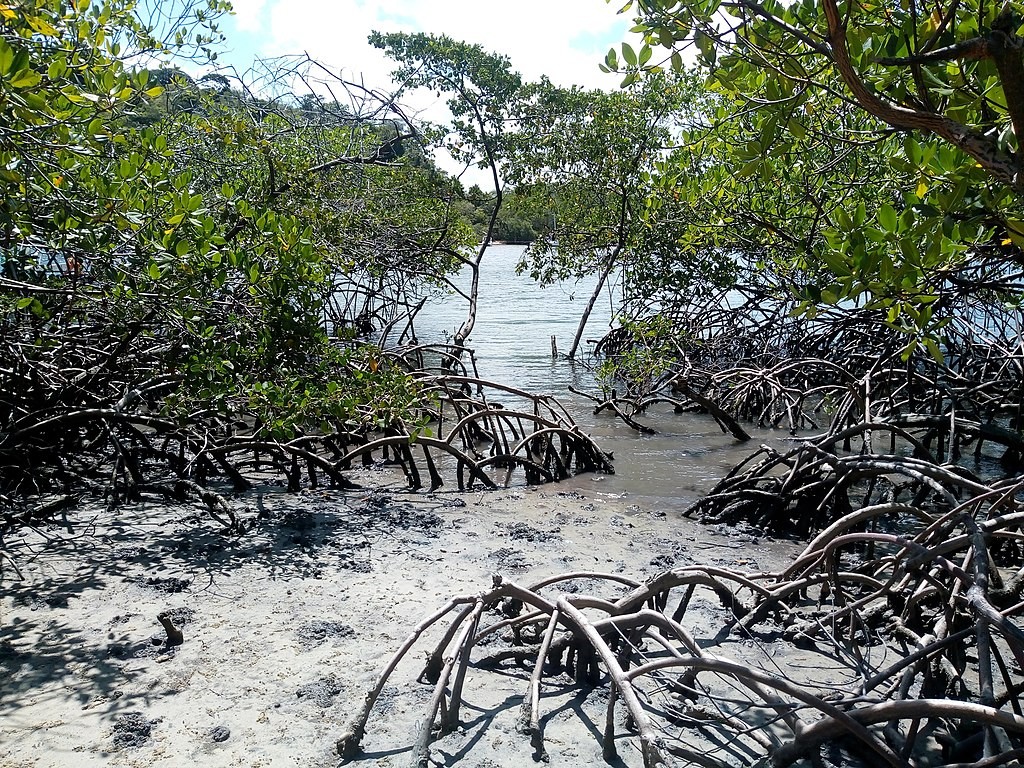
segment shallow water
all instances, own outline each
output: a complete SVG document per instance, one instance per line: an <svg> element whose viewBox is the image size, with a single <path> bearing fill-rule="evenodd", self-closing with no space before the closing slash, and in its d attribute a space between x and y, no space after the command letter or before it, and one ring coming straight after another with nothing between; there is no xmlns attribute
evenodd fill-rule
<svg viewBox="0 0 1024 768"><path fill-rule="evenodd" d="M659 431L659 435L639 435L612 414L593 415L593 403L570 392L568 386L597 393L597 387L589 367L560 358L552 360L550 338L554 334L560 351L569 349L581 315L595 283L594 279L542 287L527 276L517 276L514 271L524 247L500 245L489 248L482 264L478 318L468 346L474 350L481 378L557 397L577 421L606 450L615 454L615 476L584 475L562 483L565 487L603 494L625 496L644 508L656 507L667 511L683 509L714 485L725 473L764 442L779 442L787 436L783 431L756 431L747 426L753 441L744 444L725 434L709 416L673 413L668 405L651 411L642 420ZM424 308L417 320L417 333L421 343L449 340L465 317L465 304L456 297L435 299ZM610 327L613 285L604 291L588 323L583 339L599 339Z"/></svg>

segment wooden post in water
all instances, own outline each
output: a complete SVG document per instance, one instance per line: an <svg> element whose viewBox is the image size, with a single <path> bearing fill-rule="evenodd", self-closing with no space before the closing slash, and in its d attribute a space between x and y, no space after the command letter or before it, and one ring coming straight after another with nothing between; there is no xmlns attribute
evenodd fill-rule
<svg viewBox="0 0 1024 768"><path fill-rule="evenodd" d="M550 338L551 342L551 353L552 359L556 359L558 355L556 340L556 336L552 334Z"/></svg>

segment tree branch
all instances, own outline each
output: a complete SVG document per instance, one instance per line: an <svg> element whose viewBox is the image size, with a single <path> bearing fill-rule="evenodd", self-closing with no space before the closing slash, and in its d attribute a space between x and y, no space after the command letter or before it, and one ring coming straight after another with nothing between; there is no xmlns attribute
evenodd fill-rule
<svg viewBox="0 0 1024 768"><path fill-rule="evenodd" d="M905 108L883 100L869 90L853 66L847 46L846 27L835 0L821 0L828 26L833 57L839 74L861 107L870 114L894 127L905 130L920 130L935 134L958 147L976 160L994 179L1019 191L1024 191L1024 175L1016 158L1011 154L1001 150L995 138L990 138L944 115Z"/></svg>
<svg viewBox="0 0 1024 768"><path fill-rule="evenodd" d="M989 48L989 41L984 37L977 37L972 39L934 50L930 52L906 57L885 57L874 59L878 63L885 66L901 66L934 64L957 60L981 60L991 58L992 54Z"/></svg>

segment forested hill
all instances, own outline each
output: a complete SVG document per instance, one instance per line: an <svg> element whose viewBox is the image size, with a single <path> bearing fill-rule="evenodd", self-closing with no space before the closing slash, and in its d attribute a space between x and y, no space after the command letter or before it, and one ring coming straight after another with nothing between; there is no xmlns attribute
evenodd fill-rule
<svg viewBox="0 0 1024 768"><path fill-rule="evenodd" d="M331 115L340 123L357 118L346 105L327 101L311 93L295 97L290 105L255 96L244 89L244 83L215 72L195 79L178 67L161 67L144 71L149 85L162 89L158 96L139 98L124 115L124 126L131 128L156 127L176 114L205 110L210 104L226 110L289 113L299 122L313 118L328 126ZM528 188L522 191L508 186L504 192L504 202L497 214L494 230L494 239L501 242L527 244L550 233L556 222L555 206L546 198L540 198ZM410 133L401 136L396 120L383 120L379 127L377 160L399 161L425 169L439 175L443 174L418 136ZM457 179L450 179L454 215L470 225L481 240L485 235L489 219L496 206L494 194L486 192L476 183L467 188Z"/></svg>

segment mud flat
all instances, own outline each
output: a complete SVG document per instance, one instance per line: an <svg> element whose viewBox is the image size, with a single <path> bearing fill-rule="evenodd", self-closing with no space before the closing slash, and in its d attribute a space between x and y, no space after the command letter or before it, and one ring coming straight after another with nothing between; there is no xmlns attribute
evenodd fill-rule
<svg viewBox="0 0 1024 768"><path fill-rule="evenodd" d="M76 512L69 526L25 533L6 541L22 576L4 564L0 613L0 763L5 768L67 766L335 766L335 743L345 722L411 628L455 595L482 593L496 575L526 584L569 570L621 573L641 580L678 565L713 564L748 570L773 570L792 548L735 531L706 528L630 498L550 486L475 493L408 494L399 488L400 477L387 470L370 470L353 478L364 487L355 491L310 490L293 496L267 487L234 500L253 530L231 539L209 530L196 506L144 505ZM465 685L464 727L433 744L431 762L495 768L533 764L529 738L516 731L516 720L531 670L510 664L498 674L473 671ZM544 712L547 750L552 766L603 765L599 738L607 689L580 690L564 675L564 686L546 682ZM404 661L374 711L357 765L405 766L432 687L415 682L421 668ZM639 750L625 733L619 750L625 765L640 765ZM170 643L158 614L181 632L181 644ZM564 585L566 591L587 591L586 579Z"/></svg>

